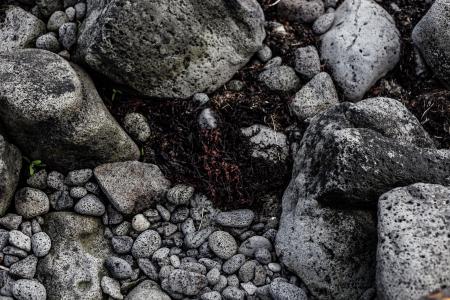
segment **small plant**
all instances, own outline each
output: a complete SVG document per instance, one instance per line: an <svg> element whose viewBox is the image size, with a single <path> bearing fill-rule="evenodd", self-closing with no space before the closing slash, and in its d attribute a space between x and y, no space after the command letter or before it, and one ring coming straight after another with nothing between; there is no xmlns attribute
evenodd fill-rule
<svg viewBox="0 0 450 300"><path fill-rule="evenodd" d="M24 159L29 163L29 175L32 176L36 173L37 169L40 169L45 167L46 165L40 160L35 160L31 161L31 160L25 157Z"/></svg>
<svg viewBox="0 0 450 300"><path fill-rule="evenodd" d="M115 89L112 90L112 94L111 101L113 102L117 99L122 95L122 91Z"/></svg>

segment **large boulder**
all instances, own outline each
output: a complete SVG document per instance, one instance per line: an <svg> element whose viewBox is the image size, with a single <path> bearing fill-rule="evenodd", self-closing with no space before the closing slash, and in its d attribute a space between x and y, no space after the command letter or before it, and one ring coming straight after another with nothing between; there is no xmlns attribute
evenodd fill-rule
<svg viewBox="0 0 450 300"><path fill-rule="evenodd" d="M397 101L386 98L371 98L355 104L346 102L335 106L313 118L294 157L293 177L283 197L283 210L276 245L277 251L285 265L299 276L316 298L323 299L357 299L373 286L375 274L376 224L373 211L355 205L354 201L330 201L340 199L333 194L323 192L329 185L340 181L347 173L341 174L342 168L335 168L337 159L351 171L357 167L359 177L348 177L348 189L351 193L353 186L357 192L371 196L371 182L365 182L366 175L375 181L374 169L362 167L357 163L365 163L363 154L370 160L377 157L389 160L390 156L398 153L385 150L375 153L359 143L363 141L382 141L386 143L392 141L412 147L433 147L433 142L417 120ZM384 179L384 172L395 166L386 163L378 169L380 176ZM361 139L367 133L368 139ZM365 183L360 187L359 180Z"/></svg>
<svg viewBox="0 0 450 300"><path fill-rule="evenodd" d="M171 184L164 176L158 166L151 164L144 163L136 161L128 161L126 162L121 162L105 164L97 167L94 171L94 175L103 191L110 201L119 212L126 214L138 213L153 206L164 197Z"/></svg>
<svg viewBox="0 0 450 300"><path fill-rule="evenodd" d="M65 60L56 54L42 50L32 49L26 49L13 52L0 53L0 77L2 81L0 88L0 118L4 125L8 134L14 142L29 158L41 160L51 167L65 171L74 169L91 168L103 163L126 160L138 159L140 154L137 146L121 128L108 111L99 96L92 81L86 73L78 67L70 64Z"/></svg>
<svg viewBox="0 0 450 300"><path fill-rule="evenodd" d="M13 197L19 180L19 176L21 168L22 162L22 158L19 150L13 145L7 142L1 134L0 136L0 217L4 215L10 204Z"/></svg>
<svg viewBox="0 0 450 300"><path fill-rule="evenodd" d="M153 1L145 0L124 2L120 0L105 1L99 0L87 0L88 15L80 30L77 52L77 59L85 63L95 70L117 82L126 84L145 95L164 98L174 97L179 98L187 98L198 92L206 91L211 92L226 83L262 46L262 42L265 37L263 12L256 0L213 0L209 1L191 0L161 0Z"/></svg>
<svg viewBox="0 0 450 300"><path fill-rule="evenodd" d="M433 291L449 284L450 280L449 266L450 262L450 209L449 211L450 187L420 183L409 186L395 189L386 193L380 197L378 212L378 240L377 263L377 280L378 298L382 300L398 300L417 299Z"/></svg>
<svg viewBox="0 0 450 300"><path fill-rule="evenodd" d="M352 101L361 100L366 92L381 78L394 68L400 58L400 35L391 16L379 5L371 0L346 0L336 11L335 20L331 29L321 37L321 58L330 69L333 77L337 84L343 91L345 98Z"/></svg>
<svg viewBox="0 0 450 300"><path fill-rule="evenodd" d="M52 242L52 247L48 255L40 260L37 269L37 277L46 287L48 299L103 299L100 281L107 273L103 265L104 261L111 253L108 241L103 235L103 227L100 219L98 218L83 216L67 212L56 212L46 215L44 230L50 237Z"/></svg>
<svg viewBox="0 0 450 300"><path fill-rule="evenodd" d="M428 12L420 21L413 30L412 37L414 43L422 54L426 62L431 68L436 75L446 86L450 88L450 4L450 0L436 0Z"/></svg>
<svg viewBox="0 0 450 300"><path fill-rule="evenodd" d="M35 17L35 16L19 7L8 5L0 5L0 52L5 51L12 51L20 49L34 47L36 39L46 32L46 26L44 22Z"/></svg>

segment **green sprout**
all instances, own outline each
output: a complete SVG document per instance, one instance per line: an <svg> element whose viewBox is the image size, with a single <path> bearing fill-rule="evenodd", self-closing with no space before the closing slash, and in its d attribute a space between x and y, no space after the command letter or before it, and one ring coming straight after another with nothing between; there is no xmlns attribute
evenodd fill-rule
<svg viewBox="0 0 450 300"><path fill-rule="evenodd" d="M46 166L47 165L43 164L41 160L34 160L30 162L29 167L29 172L30 176L32 176L36 173L36 169L38 168L42 168Z"/></svg>
<svg viewBox="0 0 450 300"><path fill-rule="evenodd" d="M114 102L118 97L119 96L123 95L122 94L122 91L115 89L113 89L112 92L112 96L111 100Z"/></svg>

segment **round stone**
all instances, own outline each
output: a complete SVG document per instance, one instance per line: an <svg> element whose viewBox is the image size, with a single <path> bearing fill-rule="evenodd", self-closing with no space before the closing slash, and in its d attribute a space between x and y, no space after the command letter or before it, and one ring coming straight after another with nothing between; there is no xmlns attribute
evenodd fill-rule
<svg viewBox="0 0 450 300"><path fill-rule="evenodd" d="M213 253L219 257L223 259L228 259L232 257L237 251L237 244L233 236L227 232L223 231L216 231L209 236L208 244Z"/></svg>
<svg viewBox="0 0 450 300"><path fill-rule="evenodd" d="M272 57L272 53L271 49L267 46L265 45L262 49L257 52L257 56L260 61L264 63L265 63L271 59Z"/></svg>
<svg viewBox="0 0 450 300"><path fill-rule="evenodd" d="M202 105L204 105L209 102L210 99L208 95L204 93L197 93L193 95L192 99L193 101L201 106Z"/></svg>
<svg viewBox="0 0 450 300"><path fill-rule="evenodd" d="M150 228L150 223L147 219L143 214L138 214L134 216L132 220L132 228L138 232L142 232Z"/></svg>
<svg viewBox="0 0 450 300"><path fill-rule="evenodd" d="M131 277L133 272L131 266L128 262L123 259L116 257L108 257L105 261L105 266L111 276L116 279L122 280L127 279Z"/></svg>
<svg viewBox="0 0 450 300"><path fill-rule="evenodd" d="M75 212L76 212L82 215L95 216L102 216L105 212L105 207L98 197L94 196L96 195L89 194L81 199L77 202L74 208Z"/></svg>
<svg viewBox="0 0 450 300"><path fill-rule="evenodd" d="M12 293L15 299L20 300L45 300L47 297L46 290L44 286L36 280L20 279L15 282L12 288Z"/></svg>
<svg viewBox="0 0 450 300"><path fill-rule="evenodd" d="M223 264L222 269L226 274L232 274L236 272L245 262L246 258L245 259L245 255L241 254L236 254L228 260Z"/></svg>
<svg viewBox="0 0 450 300"><path fill-rule="evenodd" d="M47 26L48 31L58 31L59 28L65 23L69 22L69 19L65 12L61 11L55 11L50 17L48 21Z"/></svg>
<svg viewBox="0 0 450 300"><path fill-rule="evenodd" d="M61 50L60 49L60 45L56 36L54 33L47 33L37 38L36 43L36 48L45 50L56 53Z"/></svg>
<svg viewBox="0 0 450 300"><path fill-rule="evenodd" d="M27 219L30 219L46 213L49 211L50 206L49 199L45 193L39 190L27 187L20 190L16 193L15 200L15 206L17 213Z"/></svg>
<svg viewBox="0 0 450 300"><path fill-rule="evenodd" d="M255 251L255 259L259 262L263 264L269 264L271 261L271 254L269 250L265 248L260 248Z"/></svg>
<svg viewBox="0 0 450 300"><path fill-rule="evenodd" d="M76 23L70 22L66 23L65 23L60 27L59 28L59 40L61 44L65 49L69 49L76 43L77 35L77 27Z"/></svg>
<svg viewBox="0 0 450 300"><path fill-rule="evenodd" d="M136 258L150 258L156 250L160 248L162 242L160 235L156 231L152 230L146 230L137 237L132 247L132 255Z"/></svg>
<svg viewBox="0 0 450 300"><path fill-rule="evenodd" d="M171 188L167 193L166 197L169 202L175 205L183 205L188 203L194 194L194 188L191 186L186 185L182 184L178 184Z"/></svg>
<svg viewBox="0 0 450 300"><path fill-rule="evenodd" d="M44 232L38 232L33 235L31 239L32 250L35 256L39 258L42 257L46 256L49 252L51 248L51 240L49 236Z"/></svg>
<svg viewBox="0 0 450 300"><path fill-rule="evenodd" d="M115 236L111 239L111 243L114 251L115 252L119 254L125 254L130 252L133 245L133 240L131 237L127 236Z"/></svg>
<svg viewBox="0 0 450 300"><path fill-rule="evenodd" d="M87 190L83 187L74 187L70 189L70 195L71 197L76 199L80 199L87 195Z"/></svg>
<svg viewBox="0 0 450 300"><path fill-rule="evenodd" d="M135 139L140 142L144 143L150 138L151 134L151 130L147 120L142 114L138 113L130 113L125 116L123 125L127 133Z"/></svg>

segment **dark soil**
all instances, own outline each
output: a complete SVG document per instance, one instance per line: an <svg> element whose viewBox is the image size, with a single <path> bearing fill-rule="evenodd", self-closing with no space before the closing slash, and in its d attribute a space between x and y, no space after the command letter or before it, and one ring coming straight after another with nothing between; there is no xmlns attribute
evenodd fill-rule
<svg viewBox="0 0 450 300"><path fill-rule="evenodd" d="M172 182L189 183L208 195L220 206L226 208L248 207L259 208L260 200L268 193L280 198L289 181L292 162L282 165L271 165L266 162L251 158L248 145L244 143L240 135L240 128L256 124L266 125L276 130L286 132L290 138L299 135L299 128L304 128L306 124L300 124L291 116L287 104L295 93L283 94L270 92L258 83L257 77L263 66L252 62L232 78L243 81L245 85L244 90L237 92L231 91L225 86L211 95L211 106L218 115L220 121L218 129L213 131L201 130L198 125L197 119L201 109L188 100L166 100L146 99L129 92L117 92L111 88L111 84L96 80L100 92L110 110L120 122L127 112L141 112L148 118L153 134L151 140L142 146L142 161L157 164ZM372 88L366 97L385 96L400 100L416 115L440 147L450 148L450 92L432 77L422 78L416 76L413 46L410 38L413 27L426 12L429 7L423 0L387 0L380 3L394 17L403 39L401 62L394 70ZM267 21L283 22L288 34L281 36L268 31L266 42L272 50L274 56L281 56L284 64L293 66L293 53L296 48L308 45L319 45L319 39L312 33L310 25L287 23L277 17L276 8L269 5L274 1L259 0L265 11ZM397 4L401 8L401 12L396 12L391 3Z"/></svg>

